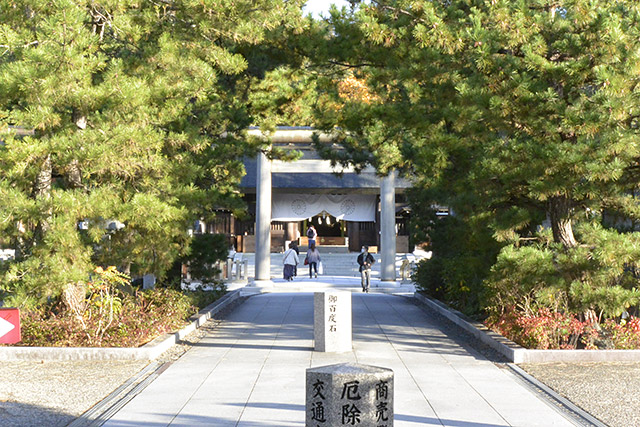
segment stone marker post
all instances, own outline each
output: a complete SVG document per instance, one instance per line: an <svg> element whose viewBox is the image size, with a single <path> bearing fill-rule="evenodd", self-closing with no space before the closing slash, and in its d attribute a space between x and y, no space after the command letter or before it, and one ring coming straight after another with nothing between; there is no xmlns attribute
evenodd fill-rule
<svg viewBox="0 0 640 427"><path fill-rule="evenodd" d="M156 284L156 279L155 275L151 274L147 274L143 276L143 289L154 289Z"/></svg>
<svg viewBox="0 0 640 427"><path fill-rule="evenodd" d="M348 363L306 369L306 427L328 427L349 426L372 427L392 427L394 422L393 393L393 371L389 369L365 365Z"/></svg>
<svg viewBox="0 0 640 427"><path fill-rule="evenodd" d="M322 352L346 352L352 350L352 315L351 292L318 292L314 293L314 328L315 350Z"/></svg>

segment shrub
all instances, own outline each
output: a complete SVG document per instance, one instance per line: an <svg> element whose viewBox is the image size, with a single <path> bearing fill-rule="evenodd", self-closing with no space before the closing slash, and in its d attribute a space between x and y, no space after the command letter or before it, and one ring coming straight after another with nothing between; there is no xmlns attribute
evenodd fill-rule
<svg viewBox="0 0 640 427"><path fill-rule="evenodd" d="M191 291L186 291L182 293L189 300L191 305L200 309L205 307L214 302L224 295L226 292L226 286L218 286L214 291L205 291L201 290Z"/></svg>
<svg viewBox="0 0 640 427"><path fill-rule="evenodd" d="M189 250L189 254L183 259L182 263L188 263L191 276L196 280L206 283L215 282L215 277L221 271L216 266L217 261L225 260L228 254L229 244L225 235L221 234L200 234L194 236L190 244Z"/></svg>
<svg viewBox="0 0 640 427"><path fill-rule="evenodd" d="M574 349L581 345L588 349L640 349L640 319L632 316L626 321L617 322L611 318L600 324L589 321L580 321L575 314L554 312L546 308L541 308L534 312L525 313L509 306L500 316L491 317L485 322L488 327L526 348L537 349Z"/></svg>
<svg viewBox="0 0 640 427"><path fill-rule="evenodd" d="M120 292L117 287L127 278L114 268L96 269L96 280L86 286L86 293L83 300L70 305L68 301L61 301L48 308L43 308L22 312L22 345L35 346L85 346L108 347L140 346L165 333L171 332L185 325L188 318L200 308L209 304L224 294L223 288L217 292L207 292L201 291L185 293L170 289L162 288L135 292L133 295Z"/></svg>
<svg viewBox="0 0 640 427"><path fill-rule="evenodd" d="M488 298L487 310L494 316L500 316L507 309L517 307L520 311L529 315L539 307L544 306L556 311L567 311L567 285L565 277L556 270L554 251L549 249L532 246L519 247L507 246L501 250L486 282Z"/></svg>
<svg viewBox="0 0 640 427"><path fill-rule="evenodd" d="M587 349L605 348L608 349L640 349L640 318L632 316L627 320L623 320L618 323L611 319L608 319L600 325L588 328L585 334L582 338L583 343Z"/></svg>
<svg viewBox="0 0 640 427"><path fill-rule="evenodd" d="M545 231L537 234L535 243L525 246L508 245L501 250L486 282L490 292L488 309L494 312L515 304L523 305L525 311L531 307L544 306L554 311L569 311L582 314L587 318L616 318L640 301L640 293L637 288L637 272L640 265L640 233L621 234L615 230L605 229L597 224L590 223L575 225L583 244L573 248L564 248L561 244L550 243L550 236L545 236Z"/></svg>
<svg viewBox="0 0 640 427"><path fill-rule="evenodd" d="M497 331L506 337L527 348L542 349L575 349L585 328L585 324L577 319L572 313L553 312L547 308L540 308L534 313L526 313L518 312L515 308L511 307L496 319L490 318L487 322L487 326Z"/></svg>
<svg viewBox="0 0 640 427"><path fill-rule="evenodd" d="M491 236L490 230L479 226L472 226L457 217L446 217L434 221L430 233L432 258L420 262L414 278L418 287L427 294L443 301L470 316L477 317L482 313L485 306L485 299L486 289L484 285L484 281L493 265L500 246Z"/></svg>

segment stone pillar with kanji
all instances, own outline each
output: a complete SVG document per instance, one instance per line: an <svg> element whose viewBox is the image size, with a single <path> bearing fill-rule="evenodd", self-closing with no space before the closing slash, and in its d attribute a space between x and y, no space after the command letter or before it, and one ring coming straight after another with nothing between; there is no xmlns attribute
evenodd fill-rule
<svg viewBox="0 0 640 427"><path fill-rule="evenodd" d="M348 363L306 369L306 427L334 427L349 426L372 427L392 427L394 418L393 397L393 373L391 369L359 364Z"/></svg>
<svg viewBox="0 0 640 427"><path fill-rule="evenodd" d="M347 352L352 350L352 315L351 292L340 291L314 292L314 339L315 343L314 347L316 351L325 352Z"/></svg>

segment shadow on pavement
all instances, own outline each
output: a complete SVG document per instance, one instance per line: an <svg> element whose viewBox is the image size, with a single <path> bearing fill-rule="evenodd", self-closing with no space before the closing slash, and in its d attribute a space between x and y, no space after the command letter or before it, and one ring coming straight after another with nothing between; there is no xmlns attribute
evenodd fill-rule
<svg viewBox="0 0 640 427"><path fill-rule="evenodd" d="M37 426L62 427L67 425L78 417L68 414L56 409L44 407L36 405L9 401L0 401L0 427L33 427Z"/></svg>
<svg viewBox="0 0 640 427"><path fill-rule="evenodd" d="M493 362L505 362L504 357L490 350L456 325L426 307L420 306L407 297L379 294L354 294L353 303L353 342L380 343L391 342L396 348L416 353L445 353L450 355L469 356L483 360L488 359ZM313 294L309 293L296 294L292 293L258 295L250 298L232 314L225 319L226 327L235 328L251 327L253 333L240 338L231 347L265 349L304 351L313 350L305 346L277 345L278 340L292 341L305 339L313 341ZM242 315L243 308L249 310L252 304L261 304L261 299L269 295L273 304L280 304L293 298L296 302L290 305L283 304L283 309L296 311L295 321L291 322L287 318L269 319L259 317L249 322ZM199 346L222 347L231 345L224 339L232 337L225 334L223 328L210 339L199 342ZM263 345L254 343L263 336L267 342ZM242 339L253 341L251 345L242 345ZM277 332L277 339L274 344L273 339Z"/></svg>

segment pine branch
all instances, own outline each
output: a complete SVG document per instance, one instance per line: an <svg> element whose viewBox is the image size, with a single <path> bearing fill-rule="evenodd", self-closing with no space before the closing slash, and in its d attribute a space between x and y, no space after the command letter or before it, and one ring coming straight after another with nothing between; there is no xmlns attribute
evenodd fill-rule
<svg viewBox="0 0 640 427"><path fill-rule="evenodd" d="M36 40L29 43L22 45L13 47L9 45L0 45L0 48L4 48L5 49L3 53L0 55L3 55L10 51L14 49L22 49L27 48L31 46L37 46L41 43L37 40Z"/></svg>
<svg viewBox="0 0 640 427"><path fill-rule="evenodd" d="M520 58L524 58L526 56L520 51L516 51L512 49L501 48L495 53L508 56L512 56Z"/></svg>
<svg viewBox="0 0 640 427"><path fill-rule="evenodd" d="M40 41L36 40L35 41L19 46L16 47L19 48L25 48L34 45L38 45ZM9 45L0 45L1 48L5 48L9 49L12 47Z"/></svg>
<svg viewBox="0 0 640 427"><path fill-rule="evenodd" d="M118 32L118 28L113 26L113 17L106 11L103 13L97 9L97 7L93 6L90 11L93 19L93 29L94 33L97 33L99 27L99 39L102 43L104 35L105 27L113 28Z"/></svg>
<svg viewBox="0 0 640 427"><path fill-rule="evenodd" d="M529 10L546 11L550 12L552 14L552 18L554 16L557 10L560 5L556 3L552 3L552 4L541 6L529 6Z"/></svg>
<svg viewBox="0 0 640 427"><path fill-rule="evenodd" d="M373 0L372 2L383 11L389 11L406 16L413 18L413 23L418 22L423 23L427 23L425 20L417 17L411 12L407 10L382 4L378 1Z"/></svg>
<svg viewBox="0 0 640 427"><path fill-rule="evenodd" d="M375 67L376 65L372 63L366 63L354 64L350 64L342 62L329 60L328 62L333 65L337 65L342 67L351 68L357 68L366 67L368 66Z"/></svg>
<svg viewBox="0 0 640 427"><path fill-rule="evenodd" d="M567 61L572 60L576 59L575 58L565 53L557 52L559 51L553 51L555 52L550 52L546 57L547 61L558 63Z"/></svg>

